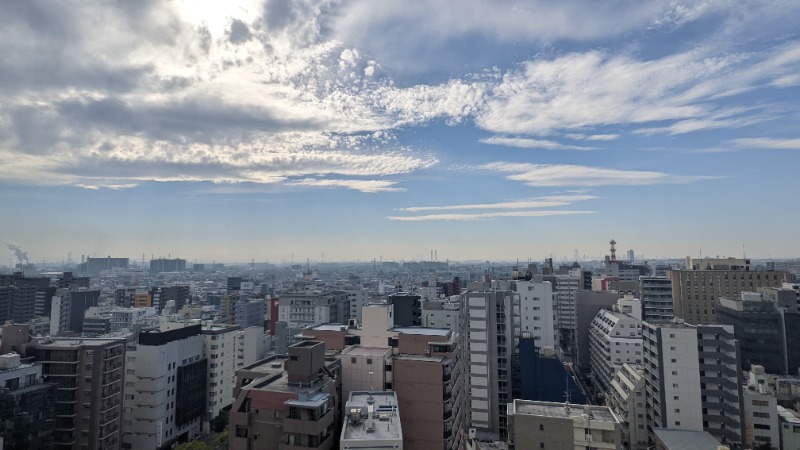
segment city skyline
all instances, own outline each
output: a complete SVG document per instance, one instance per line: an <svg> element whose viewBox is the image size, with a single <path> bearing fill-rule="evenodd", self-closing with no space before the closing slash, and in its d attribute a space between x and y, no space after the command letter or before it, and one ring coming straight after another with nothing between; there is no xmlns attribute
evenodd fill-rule
<svg viewBox="0 0 800 450"><path fill-rule="evenodd" d="M4 3L0 31L6 46L0 68L0 244L20 246L34 263L81 256L166 257L229 262L420 260L435 248L439 260L529 260L607 254L609 239L617 239L620 258L629 248L649 258L709 255L787 258L800 256L800 241L792 238L800 212L791 206L792 193L798 192L800 67L799 5L795 2L610 2L462 2L456 11L446 2L307 2L242 0L234 2L142 2L135 5L92 2Z"/></svg>

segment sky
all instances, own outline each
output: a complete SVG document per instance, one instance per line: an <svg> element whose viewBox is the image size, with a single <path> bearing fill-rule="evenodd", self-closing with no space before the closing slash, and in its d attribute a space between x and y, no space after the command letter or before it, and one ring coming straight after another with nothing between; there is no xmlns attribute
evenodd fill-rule
<svg viewBox="0 0 800 450"><path fill-rule="evenodd" d="M697 256L800 257L798 194L800 190L800 5L796 0L606 1L278 0L0 1L0 242L26 250L32 262L79 260L80 256L179 257L198 262L427 260L434 249L439 260L525 260L591 258L608 254L608 242L615 238L620 253L632 248L642 258Z"/></svg>

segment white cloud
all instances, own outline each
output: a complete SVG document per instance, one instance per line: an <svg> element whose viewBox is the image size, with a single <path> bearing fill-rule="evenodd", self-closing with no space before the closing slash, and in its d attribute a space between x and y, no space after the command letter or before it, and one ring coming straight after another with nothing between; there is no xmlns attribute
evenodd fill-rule
<svg viewBox="0 0 800 450"><path fill-rule="evenodd" d="M562 144L555 141L538 139L522 138L516 138L500 136L492 136L492 137L480 139L480 142L493 145L500 145L521 148L538 148L550 150L570 150L587 151L596 150L596 147L587 147Z"/></svg>
<svg viewBox="0 0 800 450"><path fill-rule="evenodd" d="M511 217L547 217L567 215L576 215L595 214L595 211L572 211L550 210L533 210L531 211L514 211L466 214L459 214L453 213L410 216L388 216L387 219L395 221L464 221L481 220Z"/></svg>
<svg viewBox="0 0 800 450"><path fill-rule="evenodd" d="M505 177L509 180L518 181L530 186L538 187L579 186L591 187L598 186L628 186L687 183L703 180L715 179L720 177L702 176L681 176L652 171L630 171L575 165L494 162L477 167L481 169L512 174Z"/></svg>
<svg viewBox="0 0 800 450"><path fill-rule="evenodd" d="M403 188L393 187L397 182L384 180L356 180L334 179L317 179L309 178L290 182L289 185L328 188L345 188L367 193L388 192L402 192L406 190Z"/></svg>
<svg viewBox="0 0 800 450"><path fill-rule="evenodd" d="M762 54L727 53L718 55L712 48L704 47L651 60L644 60L597 51L570 54L551 59L539 59L526 62L521 69L506 73L499 84L493 88L485 106L477 116L476 123L484 129L498 133L513 134L551 135L564 133L566 137L580 139L588 135L581 130L612 125L640 125L664 122L668 124L646 128L640 132L679 134L714 128L734 128L759 122L772 117L749 107L734 107L723 104L722 99L740 94L795 74L800 68L800 43L789 43ZM611 140L618 136L611 134L597 134L594 140Z"/></svg>
<svg viewBox="0 0 800 450"><path fill-rule="evenodd" d="M729 142L735 147L742 149L750 148L767 149L790 150L800 150L800 139L785 139L765 138L745 138L735 139Z"/></svg>
<svg viewBox="0 0 800 450"><path fill-rule="evenodd" d="M606 132L608 125L634 125L642 133L686 133L713 128L738 127L770 119L768 104L756 111L720 105L738 94L767 86L794 87L800 67L800 44L791 42L762 53L720 52L712 45L653 59L595 51L536 57L503 74L497 67L475 75L457 74L443 83L406 85L397 82L364 42L395 38L398 30L421 42L478 34L495 36L501 41L587 40L619 35L644 26L674 27L714 12L734 8L733 3L647 1L630 4L484 2L467 0L457 15L440 13L453 9L447 2L331 2L324 0L239 0L220 5L215 2L157 2L111 3L74 0L44 6L33 0L17 4L0 15L0 39L7 44L0 66L0 178L19 182L95 186L98 179L108 180L108 185L126 186L148 181L199 181L297 185L298 180L313 179L329 182L328 187L354 188L348 177L362 177L387 184L363 188L391 192L394 181L378 180L434 166L438 158L397 144L397 131L435 121L457 124L470 121L498 135L482 140L489 144L557 150L588 150L594 147L564 144L558 137L584 141L612 141L620 135Z"/></svg>
<svg viewBox="0 0 800 450"><path fill-rule="evenodd" d="M515 209L542 208L562 206L566 206L576 202L596 199L596 196L588 195L555 195L502 202L478 204L467 204L440 206L422 206L399 208L400 211L414 212L429 211L464 210L486 209L490 210L499 209Z"/></svg>

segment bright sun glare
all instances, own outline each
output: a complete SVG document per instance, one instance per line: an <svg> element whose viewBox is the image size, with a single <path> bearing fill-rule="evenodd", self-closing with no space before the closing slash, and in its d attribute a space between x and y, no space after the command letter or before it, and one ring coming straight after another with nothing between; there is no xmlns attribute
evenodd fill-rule
<svg viewBox="0 0 800 450"><path fill-rule="evenodd" d="M189 22L198 26L204 23L214 37L219 37L223 35L233 19L239 19L247 23L252 15L257 14L259 0L180 0L180 8L182 16Z"/></svg>

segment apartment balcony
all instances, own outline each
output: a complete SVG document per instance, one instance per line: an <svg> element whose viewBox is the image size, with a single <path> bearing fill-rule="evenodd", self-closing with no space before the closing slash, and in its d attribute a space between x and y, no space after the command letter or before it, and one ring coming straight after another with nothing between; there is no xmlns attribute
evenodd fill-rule
<svg viewBox="0 0 800 450"><path fill-rule="evenodd" d="M101 409L99 413L104 414L120 406L120 402L107 401L101 403Z"/></svg>
<svg viewBox="0 0 800 450"><path fill-rule="evenodd" d="M725 403L711 402L703 402L703 408L714 411L723 411L726 413L730 413L731 415L738 416L740 413L739 409L735 407L731 404L726 402Z"/></svg>
<svg viewBox="0 0 800 450"><path fill-rule="evenodd" d="M309 443L309 445L303 445L284 443L278 443L278 450L304 450L311 449L328 450L334 448L334 444L336 444L333 433L331 433L318 443Z"/></svg>
<svg viewBox="0 0 800 450"><path fill-rule="evenodd" d="M291 433L311 435L318 435L324 432L333 422L334 418L333 409L329 409L326 413L321 416L316 420L305 420L301 419L285 418L283 424L283 433Z"/></svg>
<svg viewBox="0 0 800 450"><path fill-rule="evenodd" d="M101 400L106 400L113 396L117 395L121 393L121 389L119 388L114 388L110 389L106 389L101 392Z"/></svg>

